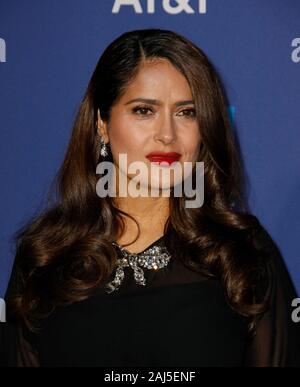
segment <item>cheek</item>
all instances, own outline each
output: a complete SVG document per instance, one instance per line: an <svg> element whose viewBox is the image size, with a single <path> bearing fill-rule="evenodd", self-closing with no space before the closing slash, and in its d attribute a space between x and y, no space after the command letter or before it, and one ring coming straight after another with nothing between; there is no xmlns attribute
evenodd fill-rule
<svg viewBox="0 0 300 387"><path fill-rule="evenodd" d="M111 128L109 135L110 139L110 143L113 155L116 156L121 153L126 153L129 160L137 159L138 154L142 153L144 146L145 141L144 136L141 135L141 131L133 128L128 128L128 125L120 124L119 126L115 125L115 126Z"/></svg>
<svg viewBox="0 0 300 387"><path fill-rule="evenodd" d="M193 158L197 157L199 149L201 142L201 136L199 132L199 131L194 130L196 131L192 133L188 136L184 136L186 137L182 140L184 145L184 149L185 149L188 156Z"/></svg>

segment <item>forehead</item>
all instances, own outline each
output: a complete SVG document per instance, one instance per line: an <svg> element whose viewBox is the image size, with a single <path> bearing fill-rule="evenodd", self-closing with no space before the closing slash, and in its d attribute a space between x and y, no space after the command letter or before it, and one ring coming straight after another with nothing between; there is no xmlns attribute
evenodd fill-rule
<svg viewBox="0 0 300 387"><path fill-rule="evenodd" d="M140 65L138 72L134 79L128 84L124 97L127 97L134 94L145 94L144 97L150 97L153 95L158 93L162 94L173 94L175 98L182 97L191 98L191 92L189 84L185 77L173 64L166 60L157 60L150 62L145 62Z"/></svg>

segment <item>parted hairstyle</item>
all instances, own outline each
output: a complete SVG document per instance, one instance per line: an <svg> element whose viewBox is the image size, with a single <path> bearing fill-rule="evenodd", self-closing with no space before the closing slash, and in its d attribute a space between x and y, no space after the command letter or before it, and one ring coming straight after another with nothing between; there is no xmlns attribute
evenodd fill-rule
<svg viewBox="0 0 300 387"><path fill-rule="evenodd" d="M40 322L57 308L88 298L104 283L114 270L117 257L111 242L124 231L124 218L129 215L115 207L113 197L100 198L96 192L97 176L96 167L103 159L100 153L100 137L97 131L97 110L101 110L101 119L109 124L111 109L137 74L142 64L148 61L167 60L186 77L192 93L202 141L197 161L204 161L205 183L204 204L198 208L185 208L185 197L170 197L170 214L164 229L166 245L171 254L178 254L181 260L193 270L199 271L209 278L220 279L228 304L238 313L249 319L249 332L254 333L258 319L267 310L268 304L266 296L267 278L266 262L267 254L256 244L256 238L262 226L257 218L250 213L246 199L246 187L241 158L228 110L228 101L219 76L205 53L190 40L172 31L160 29L143 29L124 33L113 41L103 52L93 73L75 118L73 129L63 162L52 184L48 201L43 210L33 216L14 234L16 249L15 261L17 286L8 298L8 315L23 321L32 330L36 330ZM111 151L105 160L113 161Z"/></svg>

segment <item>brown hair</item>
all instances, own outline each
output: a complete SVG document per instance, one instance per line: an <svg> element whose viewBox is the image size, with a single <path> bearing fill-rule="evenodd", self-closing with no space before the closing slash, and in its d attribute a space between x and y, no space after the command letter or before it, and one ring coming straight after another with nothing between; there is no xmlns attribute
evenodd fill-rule
<svg viewBox="0 0 300 387"><path fill-rule="evenodd" d="M256 320L267 308L263 297L259 297L264 271L264 256L255 245L255 237L260 227L258 219L249 213L245 199L245 181L242 174L242 167L229 116L226 95L216 71L203 51L190 41L174 32L160 29L146 29L124 33L109 45L103 53L94 71L76 117L72 134L64 160L52 187L57 188L55 202L48 206L16 233L16 264L18 268L19 287L9 299L9 311L14 312L32 328L41 319L58 307L82 300L90 296L112 273L116 260L116 254L110 243L125 228L122 216L129 216L115 207L111 197L100 198L96 193L96 166L102 159L100 152L100 138L97 132L97 110L100 109L102 121L109 122L111 109L136 74L144 61L162 59L170 61L188 80L194 99L197 118L201 129L202 144L198 161L203 161L205 169L205 194L203 207L190 209L184 206L185 197L170 197L170 215L165 227L166 243L171 253L183 251L182 257L191 268L199 270L208 277L218 278L223 285L229 305L240 314L249 318L250 331L254 329ZM111 152L106 160L112 161ZM179 242L181 247L175 248Z"/></svg>

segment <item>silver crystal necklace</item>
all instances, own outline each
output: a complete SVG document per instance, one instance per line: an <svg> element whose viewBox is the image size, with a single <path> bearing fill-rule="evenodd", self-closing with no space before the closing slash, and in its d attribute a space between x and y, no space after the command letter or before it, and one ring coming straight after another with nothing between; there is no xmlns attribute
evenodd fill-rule
<svg viewBox="0 0 300 387"><path fill-rule="evenodd" d="M146 282L143 269L142 268L157 270L166 266L167 266L170 260L171 256L164 244L158 246L158 243L162 240L163 236L154 242L146 249L142 252L138 253L131 253L123 247L117 243L113 241L112 244L116 247L120 254L121 258L117 260L117 266L114 279L106 285L106 292L111 293L119 288L124 279L124 267L132 267L134 274L134 279L138 285L146 285Z"/></svg>

